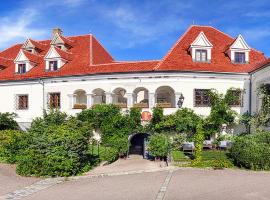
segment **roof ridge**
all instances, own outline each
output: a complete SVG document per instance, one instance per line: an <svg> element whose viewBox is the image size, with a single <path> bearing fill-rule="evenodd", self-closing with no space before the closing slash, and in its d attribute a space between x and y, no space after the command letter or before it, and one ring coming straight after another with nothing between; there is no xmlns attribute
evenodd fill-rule
<svg viewBox="0 0 270 200"><path fill-rule="evenodd" d="M140 63L142 62L138 62L134 61L136 62L115 62L109 63L95 64L90 66L95 66L110 65L114 65L125 64L136 63ZM148 61L151 62L158 62L158 60L156 61ZM144 62L148 62L146 61L141 61Z"/></svg>

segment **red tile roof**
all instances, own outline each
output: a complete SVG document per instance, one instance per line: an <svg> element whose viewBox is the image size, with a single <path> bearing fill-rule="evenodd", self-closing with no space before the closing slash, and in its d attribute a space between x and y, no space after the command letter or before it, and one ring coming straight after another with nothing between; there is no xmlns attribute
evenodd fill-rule
<svg viewBox="0 0 270 200"><path fill-rule="evenodd" d="M40 50L46 50L46 45L34 40L30 39L29 40L34 46L36 48Z"/></svg>
<svg viewBox="0 0 270 200"><path fill-rule="evenodd" d="M266 59L262 52L252 49L250 52L250 64L235 64L231 63L230 59L225 52L234 41L235 39L210 26L191 26L176 43L162 60L158 61L134 61L130 62L124 61L115 61L112 57L93 35L86 35L70 37L61 36L63 40L73 46L66 52L56 47L57 52L64 58L69 61L60 69L58 71L50 72L45 71L45 64L44 57L51 47L50 40L40 41L34 41L35 45L39 44L43 49L38 55L34 55L26 51L27 57L29 56L31 60L36 59L37 65L25 74L15 74L15 65L13 61L19 52L22 46L22 44L15 45L1 52L0 53L0 66L1 64L1 58L5 58L7 67L0 71L0 81L33 79L37 78L79 75L101 74L116 73L142 72L167 71L191 71L218 72L247 73L262 66L258 63L266 62ZM202 30L209 41L213 44L212 53L212 58L211 63L199 63L193 62L189 50L190 45Z"/></svg>
<svg viewBox="0 0 270 200"><path fill-rule="evenodd" d="M233 43L235 39L220 31L210 26L191 26L177 42L159 64L156 68L157 71L164 71L162 70L171 71L195 71L218 72L227 72L246 73L252 70L256 64L265 60L266 59L263 53L253 49L251 49L250 54L250 64L238 64L232 63L229 57L226 52ZM196 38L202 30L206 36L213 46L212 51L212 56L211 63L203 63L193 62L190 54L188 50L191 44Z"/></svg>

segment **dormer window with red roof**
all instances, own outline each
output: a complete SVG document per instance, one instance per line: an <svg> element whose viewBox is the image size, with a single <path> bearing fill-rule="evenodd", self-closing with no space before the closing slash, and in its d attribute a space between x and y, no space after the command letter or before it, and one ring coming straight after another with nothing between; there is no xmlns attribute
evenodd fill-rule
<svg viewBox="0 0 270 200"><path fill-rule="evenodd" d="M192 43L190 46L190 50L193 62L211 62L211 50L213 46L207 38L205 34L202 32L200 32L198 36L196 38Z"/></svg>
<svg viewBox="0 0 270 200"><path fill-rule="evenodd" d="M249 63L249 53L251 49L250 48L244 39L240 34L235 40L228 50L228 54L231 59L231 61L232 63L241 64Z"/></svg>
<svg viewBox="0 0 270 200"><path fill-rule="evenodd" d="M15 60L14 59L15 67L15 73L19 74L23 74L28 72L29 71L38 64L39 55L32 54L27 51L21 49L18 54Z"/></svg>

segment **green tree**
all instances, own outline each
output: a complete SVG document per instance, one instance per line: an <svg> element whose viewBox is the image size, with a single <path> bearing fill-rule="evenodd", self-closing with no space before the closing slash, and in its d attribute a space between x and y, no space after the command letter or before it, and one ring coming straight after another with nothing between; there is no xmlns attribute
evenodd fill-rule
<svg viewBox="0 0 270 200"><path fill-rule="evenodd" d="M16 115L15 113L9 113L5 112L7 113L0 113L0 130L14 130L18 129L18 125L16 121L13 119L17 116Z"/></svg>
<svg viewBox="0 0 270 200"><path fill-rule="evenodd" d="M170 139L167 135L159 133L160 134L155 134L150 137L149 146L149 150L152 156L157 157L163 158L168 156L171 150L171 143Z"/></svg>

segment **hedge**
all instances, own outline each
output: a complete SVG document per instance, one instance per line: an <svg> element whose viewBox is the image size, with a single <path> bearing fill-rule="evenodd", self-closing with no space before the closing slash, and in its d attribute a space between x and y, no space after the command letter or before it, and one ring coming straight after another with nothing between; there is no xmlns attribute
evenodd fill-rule
<svg viewBox="0 0 270 200"><path fill-rule="evenodd" d="M236 138L230 150L230 155L233 160L237 166L243 167L248 169L257 170L270 170L270 132L263 132L265 133L260 133L252 135L240 136Z"/></svg>

